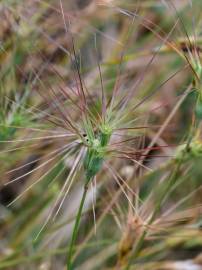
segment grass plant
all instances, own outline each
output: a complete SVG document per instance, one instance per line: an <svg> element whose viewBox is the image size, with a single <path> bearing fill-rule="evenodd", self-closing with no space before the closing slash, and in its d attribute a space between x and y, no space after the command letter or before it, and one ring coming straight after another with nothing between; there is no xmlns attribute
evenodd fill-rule
<svg viewBox="0 0 202 270"><path fill-rule="evenodd" d="M202 269L201 201L202 153L201 123L202 117L201 14L201 0L140 1L102 0L80 1L51 0L7 1L0 2L0 16L3 22L0 28L0 169L1 176L0 189L0 269L49 269L86 270L109 269L125 270Z"/></svg>

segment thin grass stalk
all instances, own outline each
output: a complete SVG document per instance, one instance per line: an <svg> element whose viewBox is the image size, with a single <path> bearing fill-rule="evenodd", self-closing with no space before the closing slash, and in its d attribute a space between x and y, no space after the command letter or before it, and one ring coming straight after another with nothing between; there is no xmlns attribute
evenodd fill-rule
<svg viewBox="0 0 202 270"><path fill-rule="evenodd" d="M80 203L79 208L77 213L75 222L71 239L68 251L67 262L67 270L73 270L73 264L72 257L74 254L74 247L76 239L77 239L79 227L81 219L82 212L88 189L88 184L85 184L82 196Z"/></svg>

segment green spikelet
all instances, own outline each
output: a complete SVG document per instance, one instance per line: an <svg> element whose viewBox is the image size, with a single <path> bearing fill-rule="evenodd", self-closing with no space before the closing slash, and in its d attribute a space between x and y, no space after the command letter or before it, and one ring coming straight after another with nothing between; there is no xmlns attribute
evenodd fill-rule
<svg viewBox="0 0 202 270"><path fill-rule="evenodd" d="M107 143L108 145L111 135L111 130L106 128L102 128L104 129L98 134L97 138L93 139L87 151L84 161L84 168L86 175L86 179L87 183L101 170L105 154Z"/></svg>

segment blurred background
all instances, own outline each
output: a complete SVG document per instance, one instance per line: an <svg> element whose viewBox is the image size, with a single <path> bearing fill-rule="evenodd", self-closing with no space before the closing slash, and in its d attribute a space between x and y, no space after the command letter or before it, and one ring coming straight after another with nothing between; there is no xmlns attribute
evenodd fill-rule
<svg viewBox="0 0 202 270"><path fill-rule="evenodd" d="M0 0L0 7L0 189L0 269L32 270L65 269L67 249L83 187L83 174L82 165L77 170L73 184L67 196L56 201L75 161L75 153L70 151L69 156L62 159L58 153L65 146L64 129L61 124L61 116L56 109L55 100L63 107L66 114L79 124L80 111L71 103L79 104L79 100L73 94L77 86L77 62L85 89L88 105L94 116L100 107L99 100L102 84L107 98L111 97L118 78L119 95L116 100L122 102L126 94L131 93L130 104L127 109L127 123L131 123L131 129L124 133L124 144L117 146L123 151L127 149L139 151L135 158L114 158L112 154L107 157L107 161L127 183L128 187L114 180L115 176L104 168L98 175L96 181L89 190L84 209L75 251L75 269L124 269L130 263L132 269L159 269L202 270L202 230L201 207L202 151L200 119L195 121L195 109L197 97L201 92L201 71L200 60L202 47L201 16L202 4L200 0L156 0L135 1L131 0L26 0ZM139 251L134 252L145 229L147 233ZM133 125L147 127L139 130L133 131ZM67 91L72 99L67 99L62 90ZM54 205L62 202L58 213ZM118 137L114 136L111 141L116 145ZM134 104L139 104L136 110L129 109ZM131 142L130 136L139 138Z"/></svg>

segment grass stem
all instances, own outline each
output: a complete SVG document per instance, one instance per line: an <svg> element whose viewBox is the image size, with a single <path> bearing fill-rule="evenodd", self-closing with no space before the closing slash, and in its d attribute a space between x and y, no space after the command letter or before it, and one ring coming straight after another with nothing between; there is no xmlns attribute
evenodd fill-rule
<svg viewBox="0 0 202 270"><path fill-rule="evenodd" d="M77 214L74 226L73 233L71 239L70 246L68 250L67 263L67 270L73 270L73 265L72 258L74 251L74 247L76 239L77 239L78 231L80 223L82 212L85 200L88 189L88 185L86 184L84 187L84 188L80 204Z"/></svg>

